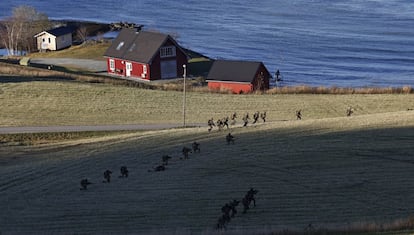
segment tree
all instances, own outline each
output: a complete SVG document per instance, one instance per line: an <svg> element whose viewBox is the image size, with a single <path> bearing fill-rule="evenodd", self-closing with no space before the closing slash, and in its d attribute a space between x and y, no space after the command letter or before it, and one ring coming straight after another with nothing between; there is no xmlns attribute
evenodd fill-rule
<svg viewBox="0 0 414 235"><path fill-rule="evenodd" d="M47 29L50 27L50 22L46 14L38 12L36 9L30 6L23 5L17 7L12 10L12 16L8 18L3 22L3 26L0 30L0 36L3 43L6 48L9 55L17 55L25 51L29 53L35 49L36 42L34 36L35 34Z"/></svg>
<svg viewBox="0 0 414 235"><path fill-rule="evenodd" d="M77 36L82 43L83 45L86 42L88 34L88 30L86 26L80 26L77 30Z"/></svg>

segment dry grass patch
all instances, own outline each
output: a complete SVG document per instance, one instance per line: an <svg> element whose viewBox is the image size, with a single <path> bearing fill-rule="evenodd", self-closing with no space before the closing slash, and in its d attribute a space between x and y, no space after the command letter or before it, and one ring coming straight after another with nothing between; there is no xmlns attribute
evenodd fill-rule
<svg viewBox="0 0 414 235"><path fill-rule="evenodd" d="M54 125L102 125L109 124L182 123L182 102L183 94L179 91L150 90L131 87L59 81L32 81L30 82L10 82L0 83L0 97L1 101L0 126L31 126ZM252 115L256 111L267 111L268 121L295 120L295 110L301 109L304 119L315 119L345 116L346 109L350 106L354 108L355 116L367 114L403 111L413 107L411 102L414 98L413 94L339 95L278 94L274 95L240 95L191 92L187 92L186 118L189 124L204 124L211 116L215 119L226 117L237 111L240 124L242 115L248 112Z"/></svg>
<svg viewBox="0 0 414 235"><path fill-rule="evenodd" d="M414 92L411 86L395 87L362 87L358 88L346 87L326 87L322 86L318 87L304 86L296 86L292 87L278 87L270 89L265 93L270 94L409 94Z"/></svg>
<svg viewBox="0 0 414 235"><path fill-rule="evenodd" d="M91 43L72 46L66 49L57 51L43 52L31 53L28 57L37 58L35 57L48 58L72 58L85 59L102 60L106 60L103 56L105 52L110 45L110 42L97 42L95 43Z"/></svg>

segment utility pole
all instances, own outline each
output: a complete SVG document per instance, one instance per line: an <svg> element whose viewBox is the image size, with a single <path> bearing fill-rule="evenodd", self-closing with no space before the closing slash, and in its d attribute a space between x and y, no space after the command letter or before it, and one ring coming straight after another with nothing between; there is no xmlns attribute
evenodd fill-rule
<svg viewBox="0 0 414 235"><path fill-rule="evenodd" d="M183 126L186 127L186 66L184 63L183 68L183 72L184 70L183 75Z"/></svg>

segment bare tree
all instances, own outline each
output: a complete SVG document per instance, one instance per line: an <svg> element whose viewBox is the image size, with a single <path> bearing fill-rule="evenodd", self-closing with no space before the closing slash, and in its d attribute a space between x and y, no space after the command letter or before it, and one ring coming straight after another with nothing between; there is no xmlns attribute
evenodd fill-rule
<svg viewBox="0 0 414 235"><path fill-rule="evenodd" d="M78 39L82 42L83 45L86 42L88 34L88 30L86 26L80 26L77 30L77 35Z"/></svg>
<svg viewBox="0 0 414 235"><path fill-rule="evenodd" d="M43 13L38 12L34 7L22 5L17 7L13 9L12 16L6 19L3 23L4 27L1 28L0 32L0 36L3 43L6 48L9 55L16 55L20 52L24 51L29 52L33 51L35 47L35 38L33 37L35 34L47 29L51 26L47 16Z"/></svg>

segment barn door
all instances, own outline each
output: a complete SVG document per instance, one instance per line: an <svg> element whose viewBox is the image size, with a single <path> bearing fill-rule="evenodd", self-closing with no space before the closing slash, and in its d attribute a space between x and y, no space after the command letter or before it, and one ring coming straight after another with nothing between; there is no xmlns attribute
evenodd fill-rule
<svg viewBox="0 0 414 235"><path fill-rule="evenodd" d="M128 62L126 62L126 76L129 77L131 76L132 67L132 63Z"/></svg>
<svg viewBox="0 0 414 235"><path fill-rule="evenodd" d="M166 61L161 61L161 79L172 78L176 78L177 76L177 64L176 60L170 60Z"/></svg>

